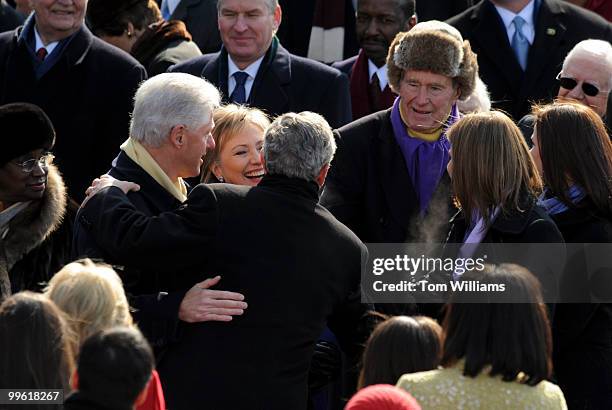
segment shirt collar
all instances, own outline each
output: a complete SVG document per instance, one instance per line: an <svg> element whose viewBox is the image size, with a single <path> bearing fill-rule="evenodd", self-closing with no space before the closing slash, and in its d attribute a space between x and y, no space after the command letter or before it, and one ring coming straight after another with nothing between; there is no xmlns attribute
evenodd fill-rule
<svg viewBox="0 0 612 410"><path fill-rule="evenodd" d="M228 74L230 79L235 72L242 71L247 73L253 80L256 76L260 66L265 56L265 55L261 56L259 59L252 63L244 69L240 70L237 66L233 61L230 55L228 53Z"/></svg>
<svg viewBox="0 0 612 410"><path fill-rule="evenodd" d="M47 51L47 55L51 54L55 48L59 43L59 41L55 41L47 44L47 45L44 44L41 37L40 36L36 27L35 25L34 27L35 41L35 47L34 51L36 52L37 51L41 48L45 48Z"/></svg>
<svg viewBox="0 0 612 410"><path fill-rule="evenodd" d="M388 83L387 70L387 66L386 64L380 67L380 68L375 65L370 59L368 59L369 81L371 82L373 75L376 73L378 77L380 85L381 91L385 91L384 90Z"/></svg>
<svg viewBox="0 0 612 410"><path fill-rule="evenodd" d="M515 30L513 19L517 16L521 16L526 22L522 29L523 33L531 45L533 44L535 33L534 14L535 0L531 0L517 15L511 11L496 4L494 5L504 24L506 31L509 35L510 43Z"/></svg>

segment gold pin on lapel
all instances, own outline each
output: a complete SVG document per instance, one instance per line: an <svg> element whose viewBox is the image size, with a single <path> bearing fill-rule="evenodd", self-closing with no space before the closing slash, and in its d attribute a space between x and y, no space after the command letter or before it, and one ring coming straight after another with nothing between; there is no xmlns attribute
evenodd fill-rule
<svg viewBox="0 0 612 410"><path fill-rule="evenodd" d="M546 33L547 35L551 36L555 36L556 34L556 30L553 28L547 28Z"/></svg>

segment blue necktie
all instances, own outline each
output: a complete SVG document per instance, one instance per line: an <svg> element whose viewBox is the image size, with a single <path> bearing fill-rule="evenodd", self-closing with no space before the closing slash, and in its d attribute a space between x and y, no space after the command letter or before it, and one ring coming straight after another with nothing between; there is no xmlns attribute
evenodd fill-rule
<svg viewBox="0 0 612 410"><path fill-rule="evenodd" d="M239 71L232 74L236 82L236 85L230 97L231 101L238 104L242 104L246 103L246 96L245 83L249 76L246 72Z"/></svg>
<svg viewBox="0 0 612 410"><path fill-rule="evenodd" d="M513 23L515 27L515 32L513 36L511 46L513 49L519 63L524 72L527 66L527 61L529 49L530 45L527 39L524 35L522 31L522 27L526 22L522 17L517 16L513 19Z"/></svg>
<svg viewBox="0 0 612 410"><path fill-rule="evenodd" d="M171 15L169 8L168 1L169 0L162 0L161 11L163 19L166 20L166 21L170 19Z"/></svg>

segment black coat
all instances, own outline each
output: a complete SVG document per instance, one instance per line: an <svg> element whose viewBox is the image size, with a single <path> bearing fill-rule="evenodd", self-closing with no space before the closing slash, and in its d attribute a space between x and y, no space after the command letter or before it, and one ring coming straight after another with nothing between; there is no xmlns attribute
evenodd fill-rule
<svg viewBox="0 0 612 410"><path fill-rule="evenodd" d="M31 58L25 41L18 41L19 30L0 34L0 104L15 102L29 102L40 106L51 119L57 134L54 152L58 166L61 170L70 196L80 201L84 197L84 192L93 179L106 171L110 162L118 153L120 144L127 138L132 101L136 87L147 77L144 68L128 54L94 37L84 25L74 36L64 50L58 62L40 80L36 79Z"/></svg>
<svg viewBox="0 0 612 410"><path fill-rule="evenodd" d="M600 39L612 42L612 25L600 16L594 13L560 0L542 0L535 22L536 30L534 42L529 51L527 69L524 74L511 47L504 25L495 8L489 0L484 0L476 5L447 21L458 29L466 40L470 41L473 51L478 55L479 75L488 87L494 107L502 109L512 115L517 121L528 112L532 101L550 100L557 95L558 85L555 79L568 52L579 42L586 39Z"/></svg>
<svg viewBox="0 0 612 410"><path fill-rule="evenodd" d="M592 408L597 409L612 408L612 308L611 304L593 303L562 303L557 306L553 326L554 348L553 362L558 383L563 391L570 409ZM552 216L564 237L565 241L573 244L612 243L612 221L598 213L589 199L581 202L581 207L569 210ZM569 259L561 283L562 297L566 291L588 298L587 277L589 262L586 247L584 252L577 252ZM567 245L571 246L590 246L588 245Z"/></svg>
<svg viewBox="0 0 612 410"><path fill-rule="evenodd" d="M83 211L79 211L75 225L72 252L74 258L88 257L98 259L102 259L107 263L114 265L121 277L130 301L130 305L136 309L133 315L141 330L155 349L158 360L166 345L177 337L179 307L187 289L175 289L170 292L169 285L162 274L153 269L141 269L137 264L123 263L118 262L113 256L97 243L89 231L86 219L79 218ZM148 216L152 216L175 209L182 204L162 187L144 170L121 151L108 173L115 178L136 183L141 187L139 191L129 193L128 198L136 209Z"/></svg>
<svg viewBox="0 0 612 410"><path fill-rule="evenodd" d="M217 23L217 0L181 0L171 16L170 20L179 20L183 21L197 46L204 53L213 53L218 51L221 47L221 40Z"/></svg>
<svg viewBox="0 0 612 410"><path fill-rule="evenodd" d="M351 106L348 79L337 70L320 63L300 57L291 54L279 44L275 54L270 47L259 69L249 96L248 104L274 116L289 112L313 111L322 115L332 127L339 127L351 121ZM171 67L170 71L188 73L205 78L220 89L227 103L228 96L228 67L227 52L223 49L218 53L205 55Z"/></svg>
<svg viewBox="0 0 612 410"><path fill-rule="evenodd" d="M536 250L531 250L518 246L508 246L502 250L493 246L487 246L487 244L562 244L564 240L558 228L542 207L536 205L534 201L525 199L522 203L523 212L514 211L507 215L499 214L481 241L481 245L476 248L475 255L487 254L487 263L499 264L504 263L516 263L529 269L540 281L545 299L551 308L558 293L560 274L565 262L565 248L561 246L550 247L557 253L553 255L542 255ZM450 221L450 228L446 243L463 243L468 228L463 212L459 211Z"/></svg>
<svg viewBox="0 0 612 410"><path fill-rule="evenodd" d="M419 217L420 211L419 202L401 150L395 139L390 118L391 109L368 115L336 131L336 139L338 148L330 170L320 203L330 210L335 217L350 228L363 242L382 243L398 243L418 241L424 242L428 241L441 242L447 230L447 223L451 215L450 177L445 173L431 201L426 219Z"/></svg>
<svg viewBox="0 0 612 410"><path fill-rule="evenodd" d="M5 0L0 0L0 32L12 30L24 23L23 22L23 17L12 7L5 2Z"/></svg>
<svg viewBox="0 0 612 410"><path fill-rule="evenodd" d="M96 239L125 263L138 263L171 273L177 286L184 286L213 273L221 275L224 289L244 293L249 306L244 315L233 319L231 323L207 323L185 324L180 341L170 347L158 367L169 409L190 409L201 406L217 410L224 409L306 409L307 375L314 344L327 323L351 358L359 354L358 325L365 307L360 302L360 269L368 253L362 243L318 203L316 183L286 177L267 175L258 186L252 188L225 184L199 185L193 189L186 204L175 213L164 213L158 218L149 218L136 212L129 200L116 188L110 188L95 196L85 207L81 217L89 220Z"/></svg>

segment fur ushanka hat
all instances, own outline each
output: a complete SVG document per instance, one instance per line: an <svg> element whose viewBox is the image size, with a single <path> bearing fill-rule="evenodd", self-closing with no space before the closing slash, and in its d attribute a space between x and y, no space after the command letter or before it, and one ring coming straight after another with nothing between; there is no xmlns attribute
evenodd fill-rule
<svg viewBox="0 0 612 410"><path fill-rule="evenodd" d="M405 70L427 71L449 77L455 80L459 87L461 100L468 98L474 90L478 69L476 55L472 52L469 41L463 41L461 35L454 27L439 21L429 21L416 24L410 31L398 33L390 46L387 58L388 79L390 88L399 95L400 83Z"/></svg>
<svg viewBox="0 0 612 410"><path fill-rule="evenodd" d="M4 138L0 152L0 167L5 165L9 161L36 149L52 149L55 139L55 131L51 122L43 110L39 107L35 105L27 103L12 103L0 106L0 132Z"/></svg>

